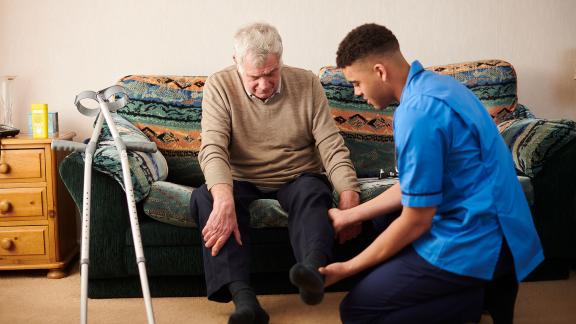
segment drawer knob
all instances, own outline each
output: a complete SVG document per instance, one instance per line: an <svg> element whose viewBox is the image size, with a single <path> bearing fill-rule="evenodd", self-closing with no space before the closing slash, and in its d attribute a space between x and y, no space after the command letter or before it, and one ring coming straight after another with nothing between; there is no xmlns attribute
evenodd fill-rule
<svg viewBox="0 0 576 324"><path fill-rule="evenodd" d="M9 212L11 208L11 204L10 202L6 200L2 200L1 202L0 200L0 212L5 213Z"/></svg>
<svg viewBox="0 0 576 324"><path fill-rule="evenodd" d="M8 250L12 249L12 248L14 245L12 240L8 238L3 238L0 242L0 247L1 245L2 249Z"/></svg>
<svg viewBox="0 0 576 324"><path fill-rule="evenodd" d="M10 169L10 166L6 163L0 163L0 174L5 174L9 173Z"/></svg>

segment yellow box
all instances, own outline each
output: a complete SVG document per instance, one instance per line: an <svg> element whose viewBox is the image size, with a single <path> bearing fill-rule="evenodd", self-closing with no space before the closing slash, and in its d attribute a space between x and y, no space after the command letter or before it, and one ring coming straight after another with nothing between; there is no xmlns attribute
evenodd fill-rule
<svg viewBox="0 0 576 324"><path fill-rule="evenodd" d="M48 104L32 104L31 106L32 128L33 138L48 138Z"/></svg>

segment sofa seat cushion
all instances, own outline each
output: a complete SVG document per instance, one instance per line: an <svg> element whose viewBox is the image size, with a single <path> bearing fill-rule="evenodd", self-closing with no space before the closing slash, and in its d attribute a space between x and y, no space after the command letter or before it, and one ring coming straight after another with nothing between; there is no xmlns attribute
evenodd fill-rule
<svg viewBox="0 0 576 324"><path fill-rule="evenodd" d="M153 184L148 197L144 200L143 207L144 213L150 217L160 222L183 227L196 228L197 224L190 212L189 203L194 188L164 181L158 181ZM287 227L288 223L288 215L281 207L278 201L273 199L260 199L253 202L250 206L252 228L278 228ZM397 178L387 178L385 179L359 179L361 191L360 198L362 202L372 199L384 191L397 182ZM337 206L338 202L338 196L334 193L334 205Z"/></svg>
<svg viewBox="0 0 576 324"><path fill-rule="evenodd" d="M195 188L164 181L158 181L153 184L149 196L144 200L143 209L145 214L154 219L161 222L173 225L193 228L197 227L195 221L190 214L190 197Z"/></svg>
<svg viewBox="0 0 576 324"><path fill-rule="evenodd" d="M121 79L118 84L126 88L131 102L117 112L138 127L151 140L155 142L167 161L170 171L167 179L171 182L192 186L199 186L205 182L197 158L200 147L202 89L206 78L202 76L158 76L130 75Z"/></svg>
<svg viewBox="0 0 576 324"><path fill-rule="evenodd" d="M194 188L163 181L158 181L153 184L149 195L144 201L143 208L146 215L160 222L181 227L196 228L197 224L190 212L189 203ZM287 227L288 223L288 215L282 208L277 200L271 199L260 199L255 201L250 205L251 219L251 227L256 229L267 228L280 228ZM372 178L360 178L360 199L361 203L368 201L377 196L399 181L397 178L386 178L382 179ZM520 182L527 199L530 206L534 204L534 191L530 177L524 176L517 176ZM334 206L338 206L338 195L334 192ZM175 242L185 241L189 241L189 239L184 240L178 237ZM153 232L150 236L154 237L158 234ZM173 238L173 233L167 236ZM165 233L159 236L165 237ZM168 241L160 244L168 244Z"/></svg>
<svg viewBox="0 0 576 324"><path fill-rule="evenodd" d="M167 163L161 152L149 153L134 151L128 151L127 153L135 200L138 202L148 195L151 189L151 185L156 181L166 179L168 171ZM97 170L109 175L118 182L124 190L124 185L120 154L115 145L114 140L105 122L98 140L98 145L94 153L92 166ZM126 142L150 142L148 138L137 128L124 118L116 114L112 114L113 120L122 140Z"/></svg>

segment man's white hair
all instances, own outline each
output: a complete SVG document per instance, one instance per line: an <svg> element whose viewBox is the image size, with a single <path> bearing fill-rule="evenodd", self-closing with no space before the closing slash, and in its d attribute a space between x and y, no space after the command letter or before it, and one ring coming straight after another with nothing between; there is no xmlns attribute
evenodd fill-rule
<svg viewBox="0 0 576 324"><path fill-rule="evenodd" d="M266 57L270 54L274 54L281 60L283 48L281 38L276 28L266 23L253 23L238 30L234 37L234 55L238 68L242 73L242 65L246 57L251 53L251 63L257 66L264 64Z"/></svg>

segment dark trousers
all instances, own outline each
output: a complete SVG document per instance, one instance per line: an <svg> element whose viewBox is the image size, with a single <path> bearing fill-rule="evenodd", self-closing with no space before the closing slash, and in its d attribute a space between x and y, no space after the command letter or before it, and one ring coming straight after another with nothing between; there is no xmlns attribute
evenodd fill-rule
<svg viewBox="0 0 576 324"><path fill-rule="evenodd" d="M294 180L282 186L278 191L270 192L262 192L250 182L234 181L233 188L237 221L243 244L239 245L232 234L217 256L213 257L209 249L203 248L204 271L206 280L208 298L213 301L226 302L231 301L231 296L227 288L228 284L234 281L242 281L249 282L250 268L250 217L249 206L255 199L277 199L284 210L289 214L288 227L290 240L295 257L298 262L302 262L311 253L324 253L330 260L334 237L334 233L327 212L332 205L332 191L330 183L324 175L309 173L305 173ZM191 199L191 211L199 225L200 231L205 227L213 206L213 199L205 184L193 192Z"/></svg>
<svg viewBox="0 0 576 324"><path fill-rule="evenodd" d="M429 263L417 254L413 247L409 246L391 259L367 271L363 277L344 299L339 307L342 323L456 323L479 322L483 308L485 287L488 282L480 279L459 275L445 271ZM512 260L507 244L503 244L502 250L494 278L506 278L505 283L510 286L509 276L514 274ZM493 300L494 304L499 305L506 304L510 307L509 298L513 293L514 299L517 289L517 283L513 277L516 288L510 287L500 300ZM374 221L375 227L380 230L392 222L395 216L384 216Z"/></svg>

